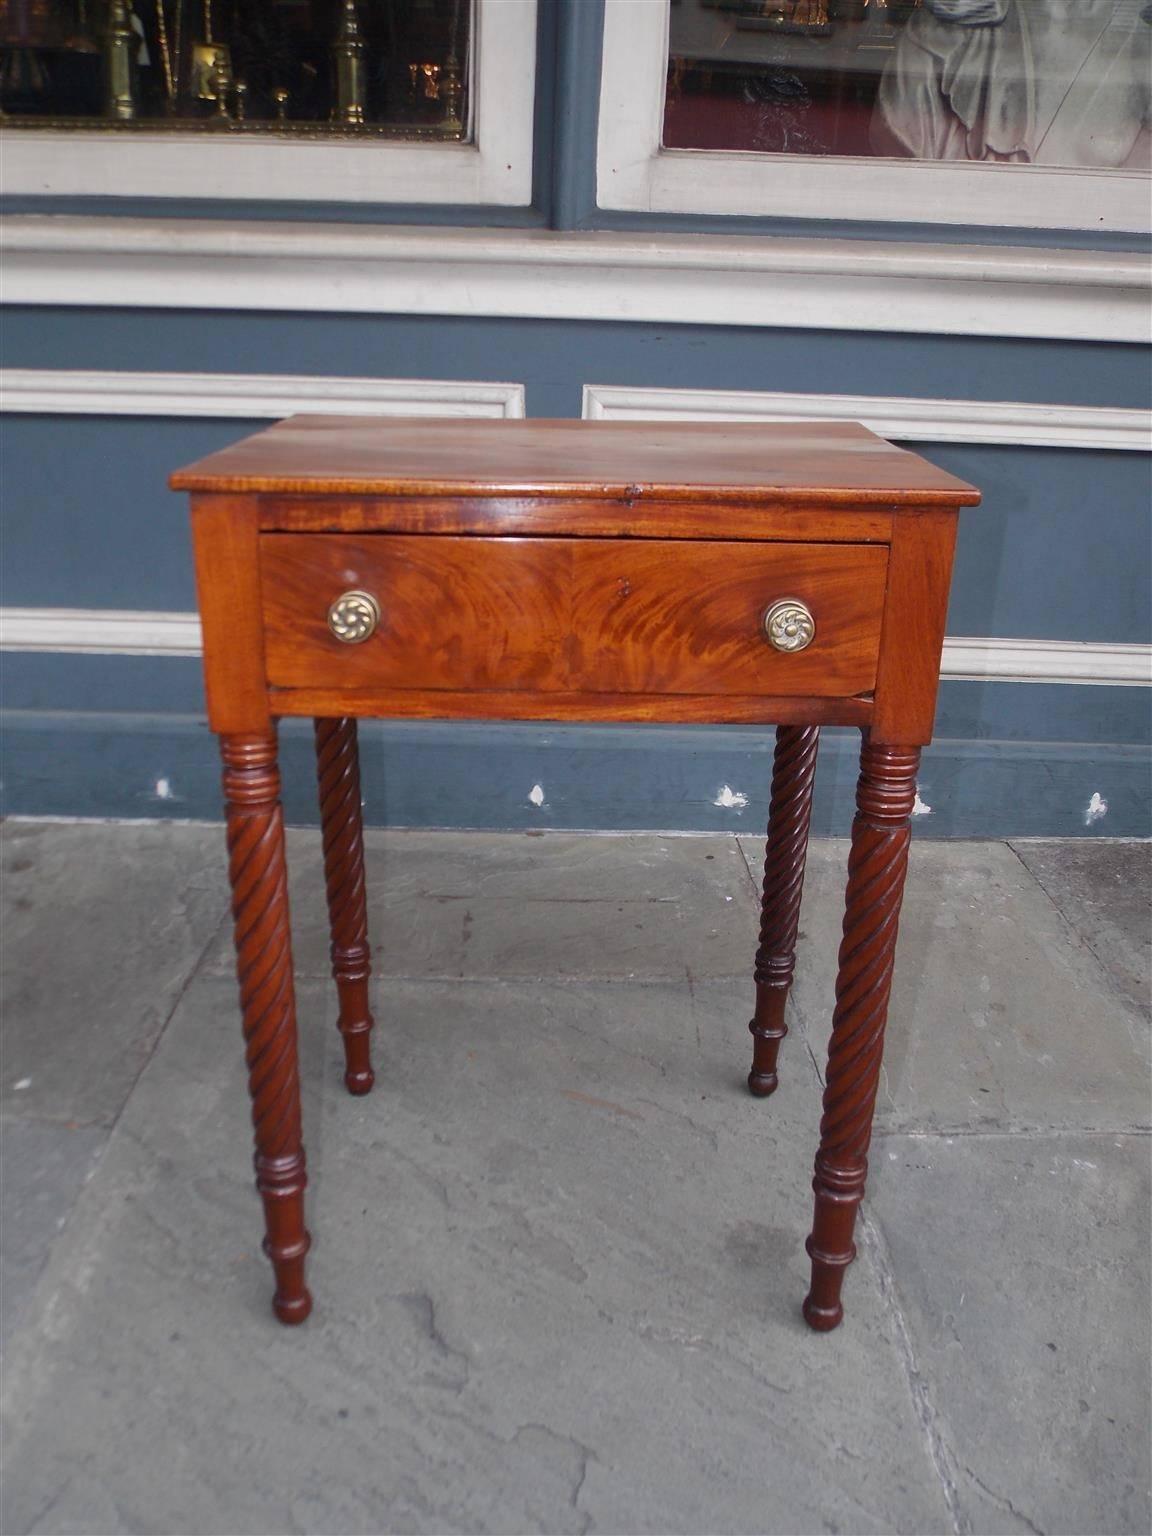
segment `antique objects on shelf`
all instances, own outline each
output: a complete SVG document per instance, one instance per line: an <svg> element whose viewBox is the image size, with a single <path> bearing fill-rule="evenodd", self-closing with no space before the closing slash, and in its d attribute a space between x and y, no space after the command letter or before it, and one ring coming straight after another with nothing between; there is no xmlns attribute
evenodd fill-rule
<svg viewBox="0 0 1152 1536"><path fill-rule="evenodd" d="M364 44L361 36L355 0L342 0L338 26L332 48L332 54L335 86L332 121L346 126L359 127L365 124L364 93Z"/></svg>
<svg viewBox="0 0 1152 1536"><path fill-rule="evenodd" d="M174 110L178 97L181 67L182 25L183 0L174 0L174 24L171 38L169 32L165 0L156 0L156 27L164 84L166 109L170 112Z"/></svg>
<svg viewBox="0 0 1152 1536"><path fill-rule="evenodd" d="M295 417L173 475L173 488L190 491L209 716L221 746L241 1009L255 1125L257 1186L264 1203L278 1317L300 1323L313 1306L306 1282L305 1169L276 723L280 716L314 718L326 882L347 1087L356 1094L372 1088L368 943L356 722L361 717L777 724L747 1085L761 1099L775 1092L795 955L819 730L823 724L857 726L863 735L825 1095L815 1167L810 1289L802 1311L814 1330L835 1328L865 1181L921 747L931 739L958 510L980 500L974 488L853 424L646 424Z"/></svg>
<svg viewBox="0 0 1152 1536"><path fill-rule="evenodd" d="M108 118L120 121L130 120L136 117L136 53L138 45L137 37L133 29L129 0L109 0L104 47L104 111Z"/></svg>
<svg viewBox="0 0 1152 1536"><path fill-rule="evenodd" d="M832 32L825 0L770 0L751 16L743 13L737 23L738 29L749 30L759 28L815 37L828 37Z"/></svg>
<svg viewBox="0 0 1152 1536"><path fill-rule="evenodd" d="M419 97L429 101L440 100L440 66L432 61L412 61L408 66L410 92L413 97Z"/></svg>
<svg viewBox="0 0 1152 1536"><path fill-rule="evenodd" d="M192 45L190 90L193 97L203 102L217 105L218 115L227 115L227 96L231 88L232 74L231 51L229 46L215 39L213 25L213 0L203 0L202 37Z"/></svg>
<svg viewBox="0 0 1152 1536"><path fill-rule="evenodd" d="M461 107L463 96L463 89L456 55L453 51L447 58L442 75L441 94L445 110L443 129L448 136L456 136L462 133L464 127L461 116Z"/></svg>
<svg viewBox="0 0 1152 1536"><path fill-rule="evenodd" d="M453 0L453 7L449 45L443 71L442 96L444 103L443 131L450 136L456 136L463 133L464 127L461 112L463 97L463 87L460 69L460 14L461 0Z"/></svg>
<svg viewBox="0 0 1152 1536"><path fill-rule="evenodd" d="M230 120L228 102L232 87L228 57L224 49L216 49L212 74L212 81L216 106L217 122L226 123Z"/></svg>
<svg viewBox="0 0 1152 1536"><path fill-rule="evenodd" d="M343 137L420 140L463 139L468 132L473 5L467 0L420 0L420 4L365 4L363 0L0 0L0 106L8 127L144 132L187 133L220 130L251 136L288 133L312 141Z"/></svg>

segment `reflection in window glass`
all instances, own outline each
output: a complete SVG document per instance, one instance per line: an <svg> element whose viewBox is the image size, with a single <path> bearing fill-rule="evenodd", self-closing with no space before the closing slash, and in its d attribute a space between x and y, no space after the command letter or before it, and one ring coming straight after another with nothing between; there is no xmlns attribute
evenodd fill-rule
<svg viewBox="0 0 1152 1536"><path fill-rule="evenodd" d="M876 156L1104 168L1149 166L1152 65L1152 5L1146 0L672 0L671 39L664 132L665 147L830 156Z"/></svg>
<svg viewBox="0 0 1152 1536"><path fill-rule="evenodd" d="M467 137L470 21L470 0L0 0L0 105L10 125L213 129L237 132L380 134L408 138L461 139Z"/></svg>

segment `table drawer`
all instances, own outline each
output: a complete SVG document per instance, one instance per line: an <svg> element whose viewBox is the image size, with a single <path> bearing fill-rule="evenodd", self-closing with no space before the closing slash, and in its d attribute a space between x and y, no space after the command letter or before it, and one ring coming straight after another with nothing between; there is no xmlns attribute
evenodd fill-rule
<svg viewBox="0 0 1152 1536"><path fill-rule="evenodd" d="M885 546L596 539L496 539L448 536L269 534L261 536L261 571L268 679L272 686L608 693L739 694L842 696L868 692L875 680L887 565ZM772 648L762 624L767 609L784 597L806 605L815 623L811 644L789 653ZM346 592L366 592L379 607L375 631L355 644L338 638L329 627L329 608Z"/></svg>

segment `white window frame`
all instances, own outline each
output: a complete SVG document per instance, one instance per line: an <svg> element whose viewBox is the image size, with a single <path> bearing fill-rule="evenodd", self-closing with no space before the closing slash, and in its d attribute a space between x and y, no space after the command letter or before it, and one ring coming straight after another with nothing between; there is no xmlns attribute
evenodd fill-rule
<svg viewBox="0 0 1152 1536"><path fill-rule="evenodd" d="M473 131L471 143L400 142L369 137L361 141L309 139L293 135L250 137L165 133L11 129L0 135L0 194L35 195L373 202L526 205L531 203L537 0L475 0L472 49Z"/></svg>
<svg viewBox="0 0 1152 1536"><path fill-rule="evenodd" d="M669 213L765 216L1141 233L1148 228L1152 193L1149 175L1143 171L1039 168L1030 166L664 149L661 144L669 37L670 0L606 0L597 161L598 205L606 209Z"/></svg>

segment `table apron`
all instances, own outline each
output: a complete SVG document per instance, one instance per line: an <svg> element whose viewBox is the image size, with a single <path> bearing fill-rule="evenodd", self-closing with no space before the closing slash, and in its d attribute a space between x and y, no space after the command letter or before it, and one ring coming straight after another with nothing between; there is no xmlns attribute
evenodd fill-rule
<svg viewBox="0 0 1152 1536"><path fill-rule="evenodd" d="M321 717L336 716L368 718L534 721L560 723L814 724L867 727L874 713L872 696L850 697L553 693L546 694L501 690L352 690L333 687L268 690L268 709L273 717Z"/></svg>

